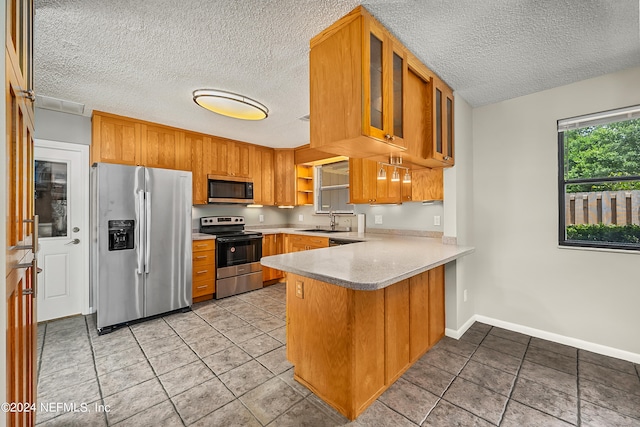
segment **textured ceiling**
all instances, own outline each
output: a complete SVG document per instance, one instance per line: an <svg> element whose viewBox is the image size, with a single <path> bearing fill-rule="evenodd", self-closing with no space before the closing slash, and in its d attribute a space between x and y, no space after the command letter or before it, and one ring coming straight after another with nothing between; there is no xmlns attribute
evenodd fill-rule
<svg viewBox="0 0 640 427"><path fill-rule="evenodd" d="M221 0L199 1L168 0L36 0L34 35L36 93L85 104L85 116L95 109L273 147L295 147L309 142L309 123L298 119L309 113L308 66L309 39L361 3L430 68L473 106L483 105L640 65L639 0L363 0ZM195 105L190 94L196 88L215 88L241 93L267 105L271 115L264 121L248 122L218 116Z"/></svg>

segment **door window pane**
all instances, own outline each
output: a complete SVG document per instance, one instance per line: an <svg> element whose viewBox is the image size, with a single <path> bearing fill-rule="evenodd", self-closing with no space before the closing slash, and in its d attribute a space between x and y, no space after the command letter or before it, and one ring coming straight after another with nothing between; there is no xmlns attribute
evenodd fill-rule
<svg viewBox="0 0 640 427"><path fill-rule="evenodd" d="M39 233L40 237L60 237L68 235L67 200L67 180L68 172L66 163L35 160L35 212L39 217L40 222L39 227Z"/></svg>

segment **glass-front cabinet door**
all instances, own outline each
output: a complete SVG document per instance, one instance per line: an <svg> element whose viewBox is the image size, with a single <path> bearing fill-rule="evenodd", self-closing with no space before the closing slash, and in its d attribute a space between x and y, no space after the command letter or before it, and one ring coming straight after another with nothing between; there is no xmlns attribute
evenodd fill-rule
<svg viewBox="0 0 640 427"><path fill-rule="evenodd" d="M441 162L446 166L454 164L454 102L452 90L438 78L433 78L433 158Z"/></svg>
<svg viewBox="0 0 640 427"><path fill-rule="evenodd" d="M383 29L370 20L364 20L365 39L364 62L365 66L364 83L365 90L364 105L364 131L370 136L394 145L403 147L404 117L403 93L407 70L406 55L402 48L393 46L392 41Z"/></svg>

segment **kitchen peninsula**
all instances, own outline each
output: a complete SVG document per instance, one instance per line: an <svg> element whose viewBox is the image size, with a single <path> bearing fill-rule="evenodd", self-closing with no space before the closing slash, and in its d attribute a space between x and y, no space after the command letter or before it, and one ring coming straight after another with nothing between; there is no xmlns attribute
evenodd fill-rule
<svg viewBox="0 0 640 427"><path fill-rule="evenodd" d="M390 386L418 359L444 335L445 322L444 305L444 264L472 252L474 248L443 244L440 239L402 236L368 235L366 241L353 244L266 257L261 260L262 265L287 272L287 357L294 366L295 378L344 415L353 420Z"/></svg>

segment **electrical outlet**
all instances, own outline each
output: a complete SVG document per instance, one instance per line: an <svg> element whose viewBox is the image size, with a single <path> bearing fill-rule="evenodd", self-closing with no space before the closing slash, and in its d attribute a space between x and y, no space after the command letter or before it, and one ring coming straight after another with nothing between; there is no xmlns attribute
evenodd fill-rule
<svg viewBox="0 0 640 427"><path fill-rule="evenodd" d="M298 219L300 222L304 221L304 217L303 214L299 214Z"/></svg>
<svg viewBox="0 0 640 427"><path fill-rule="evenodd" d="M374 223L377 224L381 224L383 223L382 216L383 215L375 215L374 219Z"/></svg>
<svg viewBox="0 0 640 427"><path fill-rule="evenodd" d="M463 301L466 302L467 302L468 297L466 288L463 292Z"/></svg>
<svg viewBox="0 0 640 427"><path fill-rule="evenodd" d="M265 215L261 214L259 216L259 221L260 223L264 222L264 216Z"/></svg>
<svg viewBox="0 0 640 427"><path fill-rule="evenodd" d="M296 281L296 286L295 291L296 297L303 299L304 299L304 283L301 281Z"/></svg>
<svg viewBox="0 0 640 427"><path fill-rule="evenodd" d="M434 225L438 226L441 225L441 217L439 215L435 215L434 218Z"/></svg>

